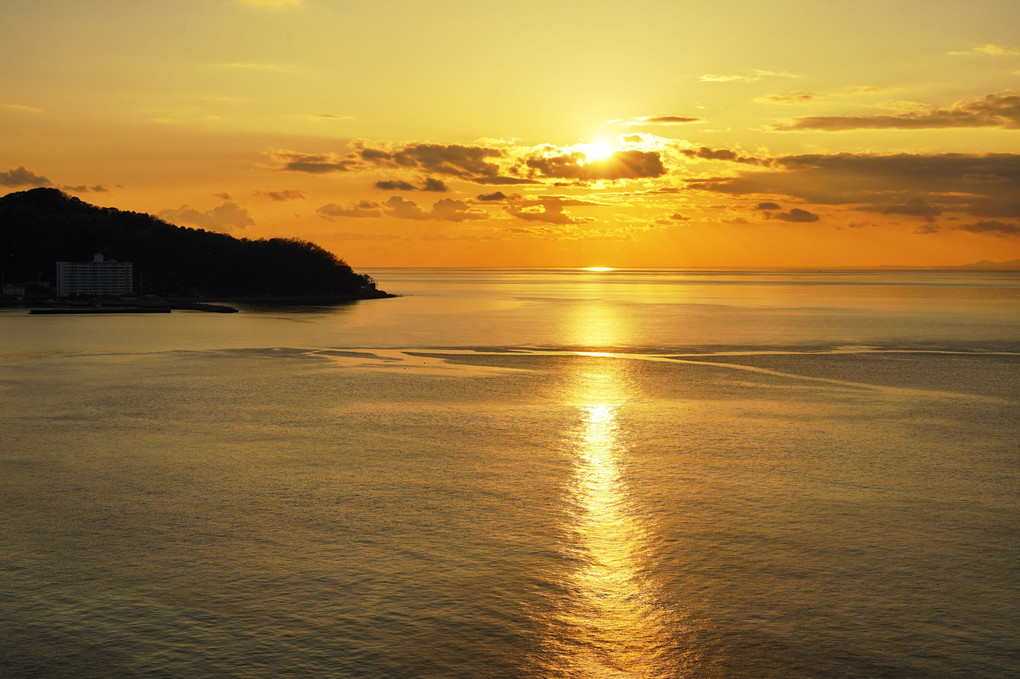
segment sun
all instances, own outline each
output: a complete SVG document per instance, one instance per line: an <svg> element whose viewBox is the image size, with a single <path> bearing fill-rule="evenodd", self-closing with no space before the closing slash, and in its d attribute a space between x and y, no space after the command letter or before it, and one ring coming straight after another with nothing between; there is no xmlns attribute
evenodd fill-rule
<svg viewBox="0 0 1020 679"><path fill-rule="evenodd" d="M608 159L613 154L615 150L611 144L602 140L598 140L590 143L581 145L581 150L584 154L588 162L600 161Z"/></svg>

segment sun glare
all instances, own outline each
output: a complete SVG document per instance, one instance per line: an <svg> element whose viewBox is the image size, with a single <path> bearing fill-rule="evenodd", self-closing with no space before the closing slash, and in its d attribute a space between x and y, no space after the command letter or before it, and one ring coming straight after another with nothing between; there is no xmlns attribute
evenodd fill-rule
<svg viewBox="0 0 1020 679"><path fill-rule="evenodd" d="M604 141L596 141L591 143L582 145L582 151L589 162L605 160L611 156L614 152L612 145Z"/></svg>
<svg viewBox="0 0 1020 679"><path fill-rule="evenodd" d="M591 266L589 267L583 267L582 270L590 272L604 272L613 271L614 269L613 267L597 266Z"/></svg>

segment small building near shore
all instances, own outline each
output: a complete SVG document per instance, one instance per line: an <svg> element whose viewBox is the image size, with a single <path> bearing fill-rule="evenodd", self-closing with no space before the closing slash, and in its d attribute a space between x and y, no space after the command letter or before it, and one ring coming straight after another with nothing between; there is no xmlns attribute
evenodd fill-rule
<svg viewBox="0 0 1020 679"><path fill-rule="evenodd" d="M91 262L56 262L56 297L82 296L101 297L118 297L133 294L133 262L119 262L115 260L105 261L102 254L97 253Z"/></svg>

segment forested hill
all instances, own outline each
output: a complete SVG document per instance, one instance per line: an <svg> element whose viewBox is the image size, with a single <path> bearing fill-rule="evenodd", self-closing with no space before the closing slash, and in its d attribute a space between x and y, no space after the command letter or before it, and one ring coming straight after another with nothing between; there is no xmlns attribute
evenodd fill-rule
<svg viewBox="0 0 1020 679"><path fill-rule="evenodd" d="M105 259L133 262L136 292L164 296L231 296L235 297L316 296L364 298L387 296L376 289L371 277L355 273L344 261L313 243L295 239L238 239L225 234L172 225L150 215L93 206L50 187L8 194L0 199L0 268L7 283L38 280L54 281L56 261L91 261L95 253L102 253Z"/></svg>

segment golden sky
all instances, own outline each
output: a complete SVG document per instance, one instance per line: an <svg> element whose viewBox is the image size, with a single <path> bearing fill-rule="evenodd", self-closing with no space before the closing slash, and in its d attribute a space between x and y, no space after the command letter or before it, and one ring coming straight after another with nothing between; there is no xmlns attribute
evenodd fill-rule
<svg viewBox="0 0 1020 679"><path fill-rule="evenodd" d="M1020 2L1005 0L838 3L794 0L725 2L565 0L523 1L149 0L0 0L0 37L6 56L0 74L0 193L52 185L93 204L156 214L171 222L252 238L294 236L315 241L355 266L586 266L715 267L947 265L1020 259Z"/></svg>

